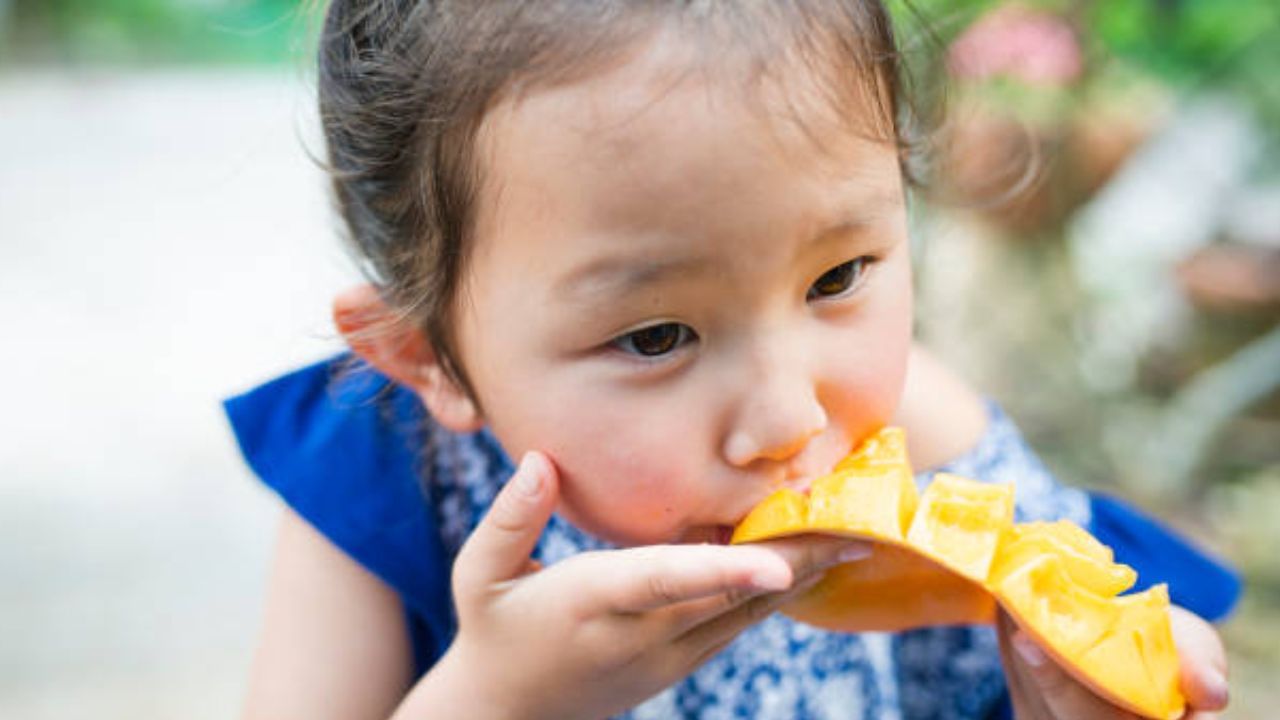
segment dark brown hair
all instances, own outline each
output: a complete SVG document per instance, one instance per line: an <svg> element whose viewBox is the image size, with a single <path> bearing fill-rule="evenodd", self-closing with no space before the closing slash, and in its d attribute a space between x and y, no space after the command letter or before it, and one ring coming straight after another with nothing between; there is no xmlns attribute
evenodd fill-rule
<svg viewBox="0 0 1280 720"><path fill-rule="evenodd" d="M470 394L471 387L457 359L450 330L452 305L463 273L482 168L475 155L475 137L488 110L513 93L569 81L595 71L670 22L704 47L710 62L728 48L746 53L757 80L784 58L798 61L812 71L835 108L852 97L872 107L878 139L896 144L905 179L914 184L915 120L903 95L903 72L889 15L878 0L333 0L325 17L319 49L319 104L336 202L364 271L403 320L418 325L435 348L446 371Z"/></svg>

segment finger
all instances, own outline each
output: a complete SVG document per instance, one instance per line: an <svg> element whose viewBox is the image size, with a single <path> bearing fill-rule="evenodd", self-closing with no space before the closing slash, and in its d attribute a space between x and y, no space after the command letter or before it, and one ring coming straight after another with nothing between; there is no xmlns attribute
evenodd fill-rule
<svg viewBox="0 0 1280 720"><path fill-rule="evenodd" d="M722 649L746 629L762 621L780 608L806 592L819 582L823 576L816 574L799 582L792 588L784 592L767 594L748 599L729 611L720 614L690 629L673 641L683 651L679 654L685 659L685 670L691 670L704 662Z"/></svg>
<svg viewBox="0 0 1280 720"><path fill-rule="evenodd" d="M791 568L797 582L816 574L820 575L836 565L863 559L869 556L872 551L870 543L864 541L838 537L806 534L760 543L753 545L777 553Z"/></svg>
<svg viewBox="0 0 1280 720"><path fill-rule="evenodd" d="M670 637L679 636L693 628L730 611L760 593L742 593L726 592L671 607L665 621L665 634ZM834 554L811 556L807 561L815 564L801 566L800 570L792 570L794 586L810 588L825 576L825 571L835 565L856 561L869 555L869 548L864 542L836 546Z"/></svg>
<svg viewBox="0 0 1280 720"><path fill-rule="evenodd" d="M724 595L722 608L738 604L744 599L762 592L779 591L837 564L867 556L870 546L865 542L829 537L807 536L781 541L742 546L689 545L634 548L623 552L641 564L628 569L616 562L610 565L614 572L594 576L611 589L612 609L617 612L641 612L709 596Z"/></svg>
<svg viewBox="0 0 1280 720"><path fill-rule="evenodd" d="M1042 701L1048 717L1062 720L1078 718L1098 718L1130 719L1136 716L1119 709L1099 697L1060 668L1025 632L1018 630L1009 638L1013 651L1015 671L1022 673L1025 682L1024 689L1038 696Z"/></svg>
<svg viewBox="0 0 1280 720"><path fill-rule="evenodd" d="M1002 658L1006 671L1006 680L1013 706L1014 716L1020 720L1034 720L1048 717L1048 712L1038 694L1034 693L1029 686L1029 680L1019 667L1015 666L1017 659L1009 638L1018 630L1005 611L999 610L997 617L997 634Z"/></svg>
<svg viewBox="0 0 1280 720"><path fill-rule="evenodd" d="M1169 609L1173 635L1180 659L1180 681L1181 689L1191 707L1196 710L1216 711L1225 709L1229 700L1229 687L1226 674L1227 664L1225 649L1217 632L1209 623L1183 608L1174 606Z"/></svg>
<svg viewBox="0 0 1280 720"><path fill-rule="evenodd" d="M455 592L460 596L481 591L491 584L519 577L530 568L530 556L555 507L557 492L556 474L549 460L538 452L530 452L525 455L515 473L498 494L488 512L460 550L455 566L454 577Z"/></svg>
<svg viewBox="0 0 1280 720"><path fill-rule="evenodd" d="M643 613L664 607L711 596L721 596L739 601L762 592L779 591L790 587L793 581L792 571L778 555L758 547L702 545L666 545L634 548L597 555L599 561L579 566L577 571L585 573L605 601L607 610L619 613Z"/></svg>
<svg viewBox="0 0 1280 720"><path fill-rule="evenodd" d="M764 592L742 593L727 592L673 606L660 618L655 621L655 631L664 637L674 639L683 635L692 629L728 612L757 597L769 594ZM819 578L811 578L800 582L810 586Z"/></svg>

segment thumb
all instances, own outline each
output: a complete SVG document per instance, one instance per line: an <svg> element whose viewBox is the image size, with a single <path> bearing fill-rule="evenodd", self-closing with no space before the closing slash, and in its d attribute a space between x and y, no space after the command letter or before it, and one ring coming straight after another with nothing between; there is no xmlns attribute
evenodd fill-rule
<svg viewBox="0 0 1280 720"><path fill-rule="evenodd" d="M1121 718L1120 711L1099 697L1072 677L1047 655L1025 631L1018 630L1011 639L1011 644L1021 663L1021 669L1038 695L1041 702L1040 707L1047 711L1046 716L1065 720L1077 718ZM1122 717L1131 717L1127 713Z"/></svg>
<svg viewBox="0 0 1280 720"><path fill-rule="evenodd" d="M1226 653L1221 640L1213 626L1188 610L1174 605L1169 609L1173 635L1180 659L1181 688L1191 707L1200 710L1216 711L1225 709L1228 703L1229 689L1226 675L1227 665Z"/></svg>
<svg viewBox="0 0 1280 720"><path fill-rule="evenodd" d="M455 591L459 596L481 592L491 584L513 579L523 574L529 566L529 558L555 506L558 493L556 473L550 461L540 453L532 451L525 454L518 468L498 494L488 512L460 550L455 566L454 577Z"/></svg>

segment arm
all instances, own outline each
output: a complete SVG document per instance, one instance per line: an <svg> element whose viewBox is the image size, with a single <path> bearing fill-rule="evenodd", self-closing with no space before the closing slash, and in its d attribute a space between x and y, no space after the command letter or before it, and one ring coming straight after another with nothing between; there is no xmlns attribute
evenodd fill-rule
<svg viewBox="0 0 1280 720"><path fill-rule="evenodd" d="M244 720L305 718L309 720L375 718L387 718L412 682L413 659L401 601L387 585L355 562L291 510L285 509L280 524L275 556L269 580L263 624L252 667L243 715Z"/></svg>

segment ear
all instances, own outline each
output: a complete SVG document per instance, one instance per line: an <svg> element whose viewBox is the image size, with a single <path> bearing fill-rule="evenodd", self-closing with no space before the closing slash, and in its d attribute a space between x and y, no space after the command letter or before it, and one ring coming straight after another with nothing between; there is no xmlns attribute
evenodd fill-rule
<svg viewBox="0 0 1280 720"><path fill-rule="evenodd" d="M484 423L476 405L468 395L445 371L438 355L420 328L407 321L387 305L372 285L364 284L342 292L333 300L333 321L354 353L383 374L418 394L434 419L455 432L477 431Z"/></svg>

